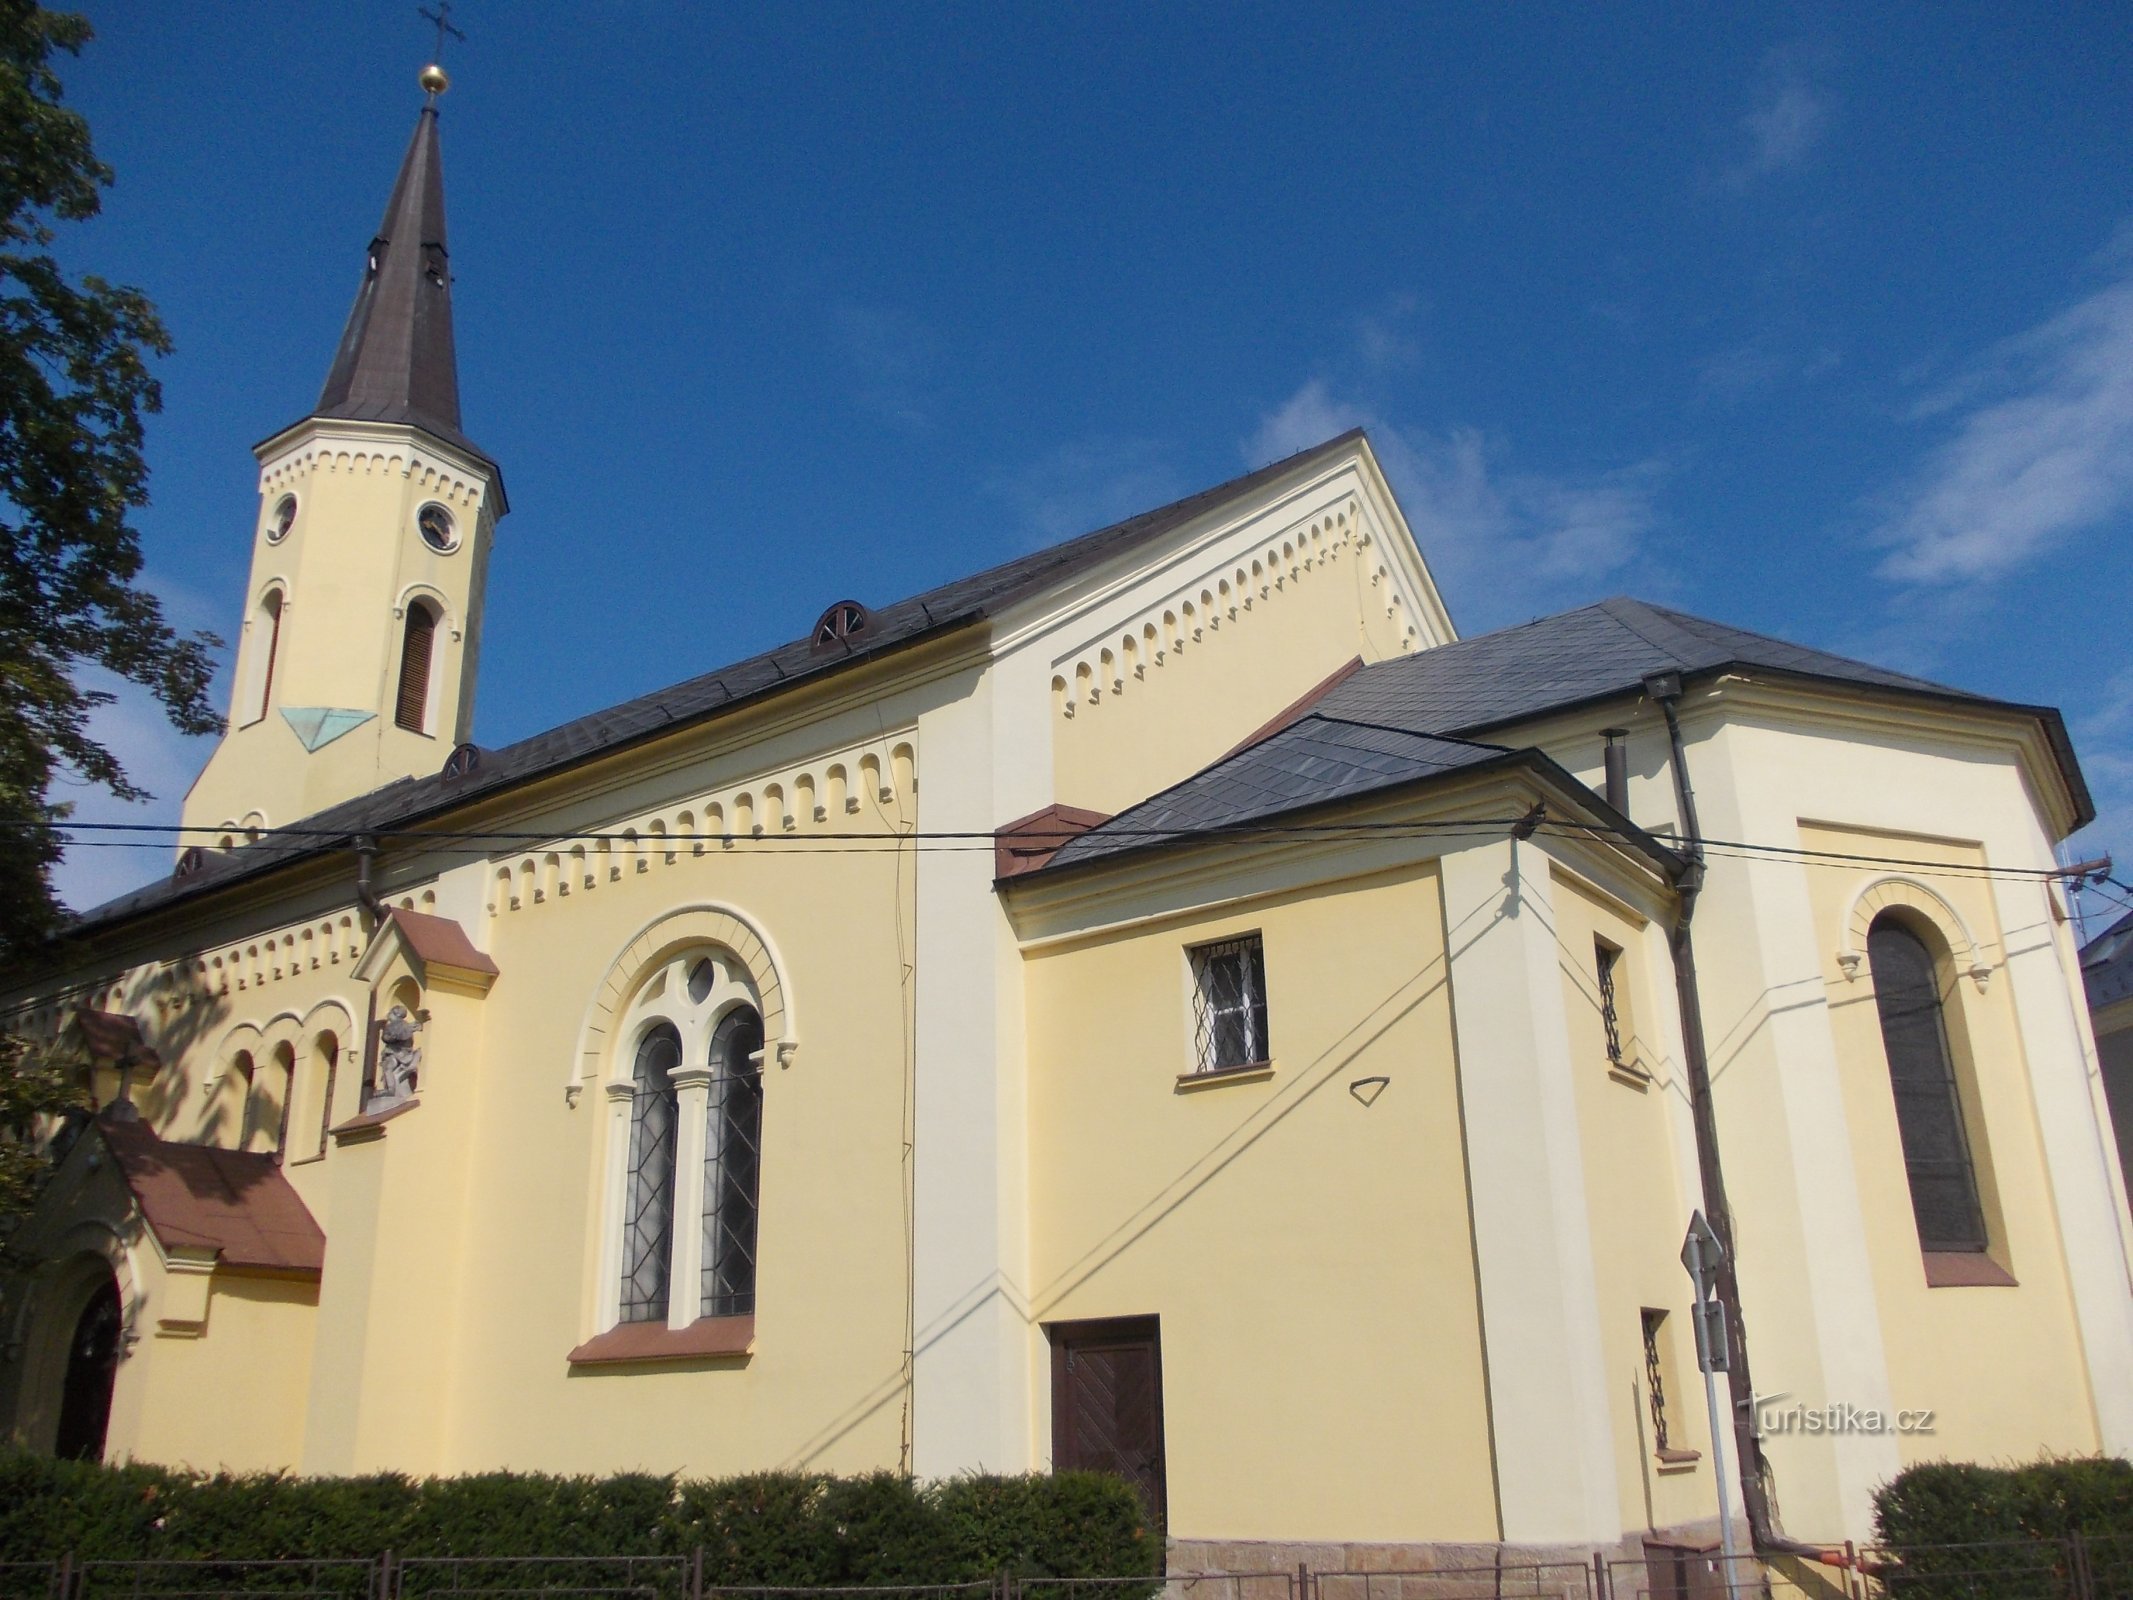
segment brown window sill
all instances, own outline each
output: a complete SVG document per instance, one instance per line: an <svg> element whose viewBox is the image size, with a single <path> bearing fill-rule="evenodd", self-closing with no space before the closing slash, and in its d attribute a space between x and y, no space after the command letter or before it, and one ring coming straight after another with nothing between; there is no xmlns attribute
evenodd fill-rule
<svg viewBox="0 0 2133 1600"><path fill-rule="evenodd" d="M364 1112L333 1127L328 1131L338 1145L366 1142L383 1136L384 1124L417 1107L420 1103L419 1098L412 1097L374 1112Z"/></svg>
<svg viewBox="0 0 2133 1600"><path fill-rule="evenodd" d="M1655 1452L1660 1472L1679 1471L1692 1467L1702 1459L1700 1451L1666 1448Z"/></svg>
<svg viewBox="0 0 2133 1600"><path fill-rule="evenodd" d="M756 1320L751 1316L704 1317L682 1329L674 1329L663 1323L645 1322L622 1323L572 1349L567 1359L574 1366L637 1364L742 1357L751 1354Z"/></svg>
<svg viewBox="0 0 2133 1600"><path fill-rule="evenodd" d="M1272 1076L1275 1069L1272 1061L1262 1061L1183 1074L1177 1080L1177 1092L1188 1092L1221 1084L1264 1080Z"/></svg>
<svg viewBox="0 0 2133 1600"><path fill-rule="evenodd" d="M2017 1287L2019 1281L1984 1252L1928 1252L1922 1253L1927 1285L1933 1287L1980 1286Z"/></svg>

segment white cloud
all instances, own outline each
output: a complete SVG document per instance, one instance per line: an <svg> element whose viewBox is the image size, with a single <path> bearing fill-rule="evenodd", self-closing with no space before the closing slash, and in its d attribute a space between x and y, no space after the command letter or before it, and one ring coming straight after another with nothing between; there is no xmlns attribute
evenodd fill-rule
<svg viewBox="0 0 2133 1600"><path fill-rule="evenodd" d="M116 701L93 712L89 732L115 754L131 780L154 797L147 802L120 802L106 790L65 774L56 778L49 797L55 802L72 802L74 823L177 823L184 796L213 746L210 739L185 737L171 727L159 704L143 689L99 671L85 670L80 678L86 687L111 691ZM169 873L175 852L169 835L85 834L66 852L53 877L62 902L75 910L85 910Z"/></svg>
<svg viewBox="0 0 2133 1600"><path fill-rule="evenodd" d="M2133 511L2133 275L2128 275L1988 355L1969 377L1926 402L1922 415L1951 417L1952 435L1931 452L1916 478L1889 497L1871 537L1890 551L1879 570L1890 579L1918 585L1957 585L1994 579L2054 549L2073 535Z"/></svg>
<svg viewBox="0 0 2133 1600"><path fill-rule="evenodd" d="M1808 81L1802 62L1794 53L1780 51L1767 57L1749 111L1740 119L1739 130L1745 138L1748 150L1729 175L1737 185L1797 166L1818 147L1826 135L1831 118L1830 101Z"/></svg>
<svg viewBox="0 0 2133 1600"><path fill-rule="evenodd" d="M1470 427L1437 435L1392 425L1362 406L1335 397L1321 380L1312 380L1266 417L1245 450L1254 466L1308 447L1353 426L1365 427L1434 574L1457 597L1484 596L1488 624L1595 597L1636 560L1656 521L1653 500L1662 470L1655 461L1588 476L1552 475L1507 468L1503 451Z"/></svg>

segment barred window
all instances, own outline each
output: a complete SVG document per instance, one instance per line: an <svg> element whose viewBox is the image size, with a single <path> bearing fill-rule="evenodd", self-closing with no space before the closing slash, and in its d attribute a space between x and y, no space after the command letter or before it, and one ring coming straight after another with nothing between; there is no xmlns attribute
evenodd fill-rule
<svg viewBox="0 0 2133 1600"><path fill-rule="evenodd" d="M707 945L670 952L642 978L616 1032L622 1041L639 1041L614 1067L632 1066L628 1079L609 1084L616 1146L622 1154L608 1192L617 1250L599 1311L604 1327L648 1322L682 1329L706 1318L750 1318L756 1307L764 1086L762 1064L766 1033L758 995L746 965L725 947Z"/></svg>
<svg viewBox="0 0 2133 1600"><path fill-rule="evenodd" d="M626 1190L620 1316L624 1322L665 1321L668 1315L673 1228L678 1095L669 1075L682 1061L681 1038L670 1024L652 1027L638 1047L633 1078L630 1155Z"/></svg>
<svg viewBox="0 0 2133 1600"><path fill-rule="evenodd" d="M1195 1041L1198 1072L1213 1072L1265 1064L1270 1058L1263 945L1259 934L1193 948L1189 954L1194 983Z"/></svg>
<svg viewBox="0 0 2133 1600"><path fill-rule="evenodd" d="M1622 954L1621 949L1602 939L1595 939L1595 965L1607 1056L1611 1067L1626 1068L1617 991L1616 973Z"/></svg>
<svg viewBox="0 0 2133 1600"><path fill-rule="evenodd" d="M1666 1364L1662 1347L1662 1334L1667 1314L1664 1310L1644 1308L1641 1313L1647 1395L1654 1452L1664 1454L1670 1450Z"/></svg>
<svg viewBox="0 0 2133 1600"><path fill-rule="evenodd" d="M740 1316L754 1313L762 1099L762 1054L764 1039L761 1017L753 1008L744 1006L725 1014L714 1031L709 1058L714 1075L709 1090L703 1184L701 1292L703 1316Z"/></svg>
<svg viewBox="0 0 2133 1600"><path fill-rule="evenodd" d="M1921 1249L1928 1252L1983 1252L1988 1242L1948 1038L1935 960L1925 943L1897 919L1884 914L1869 928L1868 949L1907 1177Z"/></svg>

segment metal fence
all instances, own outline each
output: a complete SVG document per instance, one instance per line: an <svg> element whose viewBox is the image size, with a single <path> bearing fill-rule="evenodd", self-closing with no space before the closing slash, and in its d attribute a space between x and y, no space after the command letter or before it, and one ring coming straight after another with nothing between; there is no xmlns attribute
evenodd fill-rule
<svg viewBox="0 0 2133 1600"><path fill-rule="evenodd" d="M373 1559L179 1560L0 1562L0 1600L213 1600L227 1596L266 1596L278 1600L1077 1600L2133 1600L2133 1538L2075 1538L1889 1549L1845 1547L1819 1557L1723 1558L1716 1553L1651 1546L1641 1559L1596 1554L1590 1562L1456 1564L1395 1570L1296 1569L1270 1572L1185 1572L1118 1578L1028 1578L1005 1575L976 1583L850 1587L723 1586L707 1581L704 1551L658 1556L566 1557L402 1557L390 1552Z"/></svg>

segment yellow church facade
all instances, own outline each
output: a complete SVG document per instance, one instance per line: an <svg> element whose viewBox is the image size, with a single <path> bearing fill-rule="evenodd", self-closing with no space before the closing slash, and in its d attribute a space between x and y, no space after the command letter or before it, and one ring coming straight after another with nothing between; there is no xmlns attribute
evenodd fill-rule
<svg viewBox="0 0 2133 1600"><path fill-rule="evenodd" d="M1179 1566L1280 1565L1331 1547L1582 1549L1710 1537L1719 1501L1681 1240L1700 1209L1725 1238L1729 1495L1765 1548L1867 1537L1871 1491L1911 1462L2133 1449L2133 1235L2052 849L2091 809L2058 714L1995 702L1627 599L1462 641L1366 437L1352 433L1191 498L903 602L870 607L829 594L809 636L506 748L469 744L486 562L510 559L501 470L459 430L436 111L423 111L317 412L260 446L259 517L227 733L186 803L188 842L170 877L80 919L64 966L9 980L12 1024L81 1067L100 1112L60 1132L61 1159L0 1291L0 1426L30 1448L248 1470L360 1472L1116 1469L1161 1513Z"/></svg>

